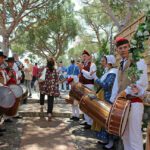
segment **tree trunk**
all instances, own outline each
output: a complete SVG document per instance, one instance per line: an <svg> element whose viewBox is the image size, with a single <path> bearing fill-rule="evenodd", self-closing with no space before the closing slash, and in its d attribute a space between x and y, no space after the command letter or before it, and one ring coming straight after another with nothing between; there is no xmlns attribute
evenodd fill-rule
<svg viewBox="0 0 150 150"><path fill-rule="evenodd" d="M1 37L3 38L2 45L2 49L6 56L7 54L8 56L10 44L9 41L9 37L5 36Z"/></svg>

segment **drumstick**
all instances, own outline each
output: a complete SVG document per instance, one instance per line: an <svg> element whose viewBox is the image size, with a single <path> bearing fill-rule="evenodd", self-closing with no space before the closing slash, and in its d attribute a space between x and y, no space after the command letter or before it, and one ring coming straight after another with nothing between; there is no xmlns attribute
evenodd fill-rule
<svg viewBox="0 0 150 150"><path fill-rule="evenodd" d="M96 72L96 71L97 70L93 71L89 74L92 75Z"/></svg>

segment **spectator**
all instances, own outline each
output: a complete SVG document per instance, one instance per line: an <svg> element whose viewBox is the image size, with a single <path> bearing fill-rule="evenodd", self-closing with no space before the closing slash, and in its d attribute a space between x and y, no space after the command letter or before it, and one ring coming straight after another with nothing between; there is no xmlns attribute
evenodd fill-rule
<svg viewBox="0 0 150 150"><path fill-rule="evenodd" d="M49 58L47 61L47 67L45 68L44 69L40 78L39 77L40 93L40 98L41 112L43 112L43 108L44 104L45 95L48 95L48 103L47 101L48 107L47 111L48 117L48 121L51 121L52 114L53 110L53 106L54 98L55 97L59 96L58 79L58 74L55 68L54 67L55 63L53 59L54 58Z"/></svg>
<svg viewBox="0 0 150 150"><path fill-rule="evenodd" d="M38 77L38 67L36 62L35 65L33 67L32 77L31 88L35 87L34 86L34 84Z"/></svg>
<svg viewBox="0 0 150 150"><path fill-rule="evenodd" d="M29 93L29 97L32 97L31 88L32 72L32 67L33 69L31 62L30 64L29 59L25 59L25 66L24 70L25 76L25 84L28 89Z"/></svg>

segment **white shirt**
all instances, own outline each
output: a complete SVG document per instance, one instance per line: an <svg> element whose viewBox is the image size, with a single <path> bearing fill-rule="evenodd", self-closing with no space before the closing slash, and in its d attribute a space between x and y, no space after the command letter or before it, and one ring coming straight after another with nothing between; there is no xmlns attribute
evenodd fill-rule
<svg viewBox="0 0 150 150"><path fill-rule="evenodd" d="M93 63L91 63L90 69L91 70L87 71L83 69L82 69L81 73L82 72L84 77L87 79L91 80L95 78L96 74L96 70L97 70L96 65ZM95 74L94 72L91 76L92 71L93 73L95 70Z"/></svg>
<svg viewBox="0 0 150 150"><path fill-rule="evenodd" d="M126 91L127 94L131 94L133 96L138 96L136 97L141 96L143 96L146 91L146 90L148 87L148 77L147 70L147 66L144 60L145 59L141 59L136 63L137 65L138 70L142 70L143 72L141 75L139 80L137 82L136 80L136 85L139 90L140 90L138 94L139 95L134 95L136 94L132 93L131 88L130 86L127 87L125 91Z"/></svg>

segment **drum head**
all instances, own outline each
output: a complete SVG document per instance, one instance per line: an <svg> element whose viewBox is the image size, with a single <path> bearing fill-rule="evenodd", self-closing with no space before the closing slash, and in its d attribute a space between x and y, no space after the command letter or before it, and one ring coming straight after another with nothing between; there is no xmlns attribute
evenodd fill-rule
<svg viewBox="0 0 150 150"><path fill-rule="evenodd" d="M23 94L23 90L19 85L15 85L11 84L13 85L9 85L9 87L13 92L16 98L18 98L22 96Z"/></svg>
<svg viewBox="0 0 150 150"><path fill-rule="evenodd" d="M11 90L7 87L3 86L0 86L0 107L5 108L9 108L13 106L15 102L15 96Z"/></svg>
<svg viewBox="0 0 150 150"><path fill-rule="evenodd" d="M22 88L24 94L27 90L26 86L22 85L19 86Z"/></svg>

